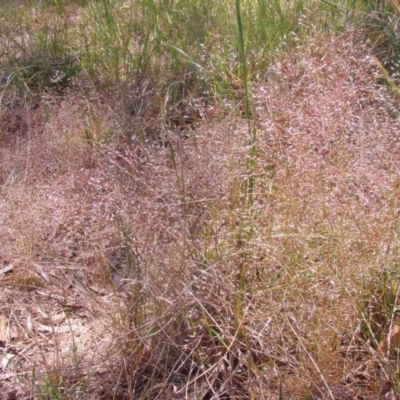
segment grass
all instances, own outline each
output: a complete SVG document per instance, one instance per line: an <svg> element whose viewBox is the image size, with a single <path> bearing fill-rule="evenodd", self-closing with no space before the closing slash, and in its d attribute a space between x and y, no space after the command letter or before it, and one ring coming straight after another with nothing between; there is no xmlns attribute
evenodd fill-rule
<svg viewBox="0 0 400 400"><path fill-rule="evenodd" d="M2 380L0 398L84 399L394 399L399 393L397 314L399 229L398 216L399 114L397 92L397 3L350 1L189 1L157 2L145 0L1 2L0 67L0 265L1 305L0 332Z"/></svg>

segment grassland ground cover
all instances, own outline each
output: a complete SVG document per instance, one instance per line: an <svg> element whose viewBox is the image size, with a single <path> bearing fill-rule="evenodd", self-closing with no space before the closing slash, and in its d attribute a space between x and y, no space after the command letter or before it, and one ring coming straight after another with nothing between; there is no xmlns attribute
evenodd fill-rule
<svg viewBox="0 0 400 400"><path fill-rule="evenodd" d="M262 1L233 2L175 1L49 1L0 1L0 247L0 399L344 399L388 400L400 397L399 255L400 247L400 113L397 86L397 1L384 2Z"/></svg>

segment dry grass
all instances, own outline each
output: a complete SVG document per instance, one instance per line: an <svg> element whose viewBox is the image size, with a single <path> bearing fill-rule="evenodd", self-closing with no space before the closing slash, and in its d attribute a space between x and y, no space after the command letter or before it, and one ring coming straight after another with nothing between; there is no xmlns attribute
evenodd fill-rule
<svg viewBox="0 0 400 400"><path fill-rule="evenodd" d="M265 74L266 80L250 88L257 117L257 154L253 203L249 204L244 193L248 173L247 122L242 118L239 103L201 105L196 125L174 130L149 111L147 120L124 113L124 98L117 93L106 99L94 90L86 97L73 89L60 100L49 94L38 106L12 101L1 110L0 218L1 226L0 302L6 334L1 340L0 389L4 398L172 399L358 399L397 398L398 371L396 353L380 354L378 345L386 340L393 325L393 304L397 301L398 269L399 125L398 102L388 88L378 84L378 74L366 50L353 44L348 35L327 39L315 33L289 54L280 51Z"/></svg>

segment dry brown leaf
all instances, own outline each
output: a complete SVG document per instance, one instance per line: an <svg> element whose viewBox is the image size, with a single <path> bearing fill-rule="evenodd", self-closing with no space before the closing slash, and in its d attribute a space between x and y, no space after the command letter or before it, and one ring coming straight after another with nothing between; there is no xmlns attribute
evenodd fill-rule
<svg viewBox="0 0 400 400"><path fill-rule="evenodd" d="M30 314L27 315L26 326L26 332L29 337L33 337L34 335L34 327L32 322L32 318Z"/></svg>
<svg viewBox="0 0 400 400"><path fill-rule="evenodd" d="M391 381L387 380L382 386L380 392L380 400L386 399L390 399L391 394L392 390L393 384Z"/></svg>
<svg viewBox="0 0 400 400"><path fill-rule="evenodd" d="M6 335L7 331L7 320L5 316L4 315L0 315L0 344L5 345L7 339Z"/></svg>
<svg viewBox="0 0 400 400"><path fill-rule="evenodd" d="M66 317L66 315L64 311L60 312L60 313L44 317L39 319L38 322L43 325L56 325L62 322Z"/></svg>
<svg viewBox="0 0 400 400"><path fill-rule="evenodd" d="M26 286L27 288L31 289L40 287L42 288L46 286L46 282L37 274L30 271L25 271L14 276L14 282L20 285Z"/></svg>
<svg viewBox="0 0 400 400"><path fill-rule="evenodd" d="M5 370L10 360L16 356L14 354L6 353L6 354L1 356L0 360L0 364L3 370Z"/></svg>
<svg viewBox="0 0 400 400"><path fill-rule="evenodd" d="M390 0L390 3L391 1L393 7L394 7L398 14L399 16L400 14L400 2L399 4L398 0Z"/></svg>
<svg viewBox="0 0 400 400"><path fill-rule="evenodd" d="M53 326L43 325L39 323L38 322L35 326L38 332L45 333L64 333L70 331L70 327L68 326L56 326L58 327Z"/></svg>
<svg viewBox="0 0 400 400"><path fill-rule="evenodd" d="M37 264L33 264L33 265L37 272L43 279L47 284L51 283L51 280L49 276L43 269L40 265Z"/></svg>
<svg viewBox="0 0 400 400"><path fill-rule="evenodd" d="M13 265L10 264L0 269L0 275L3 275L7 273L12 271L13 269Z"/></svg>
<svg viewBox="0 0 400 400"><path fill-rule="evenodd" d="M389 348L389 355L393 355L396 349L400 348L400 326L398 325L394 325L396 326L393 326L388 336L387 340L381 342L379 346L380 351L385 355L387 355Z"/></svg>

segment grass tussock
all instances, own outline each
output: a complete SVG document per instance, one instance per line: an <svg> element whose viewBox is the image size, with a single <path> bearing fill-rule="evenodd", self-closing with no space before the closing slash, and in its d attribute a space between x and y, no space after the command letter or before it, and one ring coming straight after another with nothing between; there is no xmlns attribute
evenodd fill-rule
<svg viewBox="0 0 400 400"><path fill-rule="evenodd" d="M143 1L115 1L21 2L19 14L8 4L0 5L9 22L0 32L2 71L0 102L0 304L0 398L37 399L395 399L399 394L398 251L399 139L400 117L395 93L382 79L373 48L355 38L359 22L387 11L378 6L357 15L358 2L344 2L335 7L324 2L268 2L228 4L178 1L172 5Z"/></svg>

